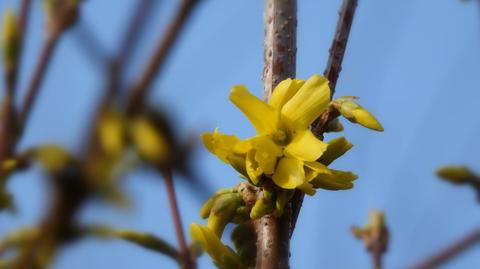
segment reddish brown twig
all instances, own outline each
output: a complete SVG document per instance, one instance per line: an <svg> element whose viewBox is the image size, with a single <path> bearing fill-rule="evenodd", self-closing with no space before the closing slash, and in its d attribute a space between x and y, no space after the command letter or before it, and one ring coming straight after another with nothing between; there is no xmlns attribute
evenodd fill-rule
<svg viewBox="0 0 480 269"><path fill-rule="evenodd" d="M456 241L451 245L442 250L428 258L424 261L422 261L417 264L413 266L407 268L414 269L432 269L437 268L441 265L461 254L462 252L476 244L480 243L480 228L476 228L474 231L469 233L457 241Z"/></svg>
<svg viewBox="0 0 480 269"><path fill-rule="evenodd" d="M187 245L182 226L182 224L179 210L175 193L174 185L172 177L172 173L170 169L167 169L163 174L167 190L169 202L176 232L177 238L179 244L181 255L180 261L182 269L192 269L196 267L193 259L189 249Z"/></svg>
<svg viewBox="0 0 480 269"><path fill-rule="evenodd" d="M136 112L140 107L151 84L164 65L166 59L170 51L178 37L186 22L199 0L182 0L182 1L175 15L169 24L165 33L158 43L150 60L136 83L135 83L130 91L129 103L127 105L127 110L129 114Z"/></svg>
<svg viewBox="0 0 480 269"><path fill-rule="evenodd" d="M30 113L35 100L37 96L42 82L45 74L50 62L51 57L60 37L60 32L54 32L48 36L44 43L43 48L31 79L28 85L25 97L20 110L19 118L22 129L26 122Z"/></svg>

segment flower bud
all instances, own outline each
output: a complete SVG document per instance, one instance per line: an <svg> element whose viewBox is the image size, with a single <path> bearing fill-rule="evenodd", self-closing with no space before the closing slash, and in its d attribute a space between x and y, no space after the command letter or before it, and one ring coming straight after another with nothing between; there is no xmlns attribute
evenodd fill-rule
<svg viewBox="0 0 480 269"><path fill-rule="evenodd" d="M14 70L17 63L19 49L20 43L20 32L17 21L15 13L11 10L7 10L4 15L3 22L2 36L1 40L3 61L5 70L10 71Z"/></svg>
<svg viewBox="0 0 480 269"><path fill-rule="evenodd" d="M384 130L382 126L376 118L368 111L353 101L356 98L352 97L342 97L333 101L332 105L340 114L351 122L359 124L367 128L378 131L382 131Z"/></svg>

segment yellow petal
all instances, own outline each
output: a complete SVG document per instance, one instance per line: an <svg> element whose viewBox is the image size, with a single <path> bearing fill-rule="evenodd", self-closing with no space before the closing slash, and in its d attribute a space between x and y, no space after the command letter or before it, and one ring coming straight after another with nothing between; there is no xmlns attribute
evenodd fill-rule
<svg viewBox="0 0 480 269"><path fill-rule="evenodd" d="M321 163L317 162L304 162L305 168L305 177L307 182L309 182L318 176L318 174L325 174L330 175L332 174L331 170Z"/></svg>
<svg viewBox="0 0 480 269"><path fill-rule="evenodd" d="M286 103L295 95L300 88L305 82L304 80L292 79L288 79L281 81L275 88L269 101L269 103L271 106L280 110L283 106Z"/></svg>
<svg viewBox="0 0 480 269"><path fill-rule="evenodd" d="M327 148L326 150L320 158L320 162L326 165L330 164L335 160L344 154L350 149L354 146L352 144L343 137L339 137L334 139L333 139L327 143Z"/></svg>
<svg viewBox="0 0 480 269"><path fill-rule="evenodd" d="M258 184L260 180L263 173L263 172L255 158L256 153L256 149L252 149L247 153L246 158L246 170L249 178L254 185Z"/></svg>
<svg viewBox="0 0 480 269"><path fill-rule="evenodd" d="M246 156L233 153L234 154L230 154L227 156L227 160L234 169L242 175L247 178L249 177L246 168Z"/></svg>
<svg viewBox="0 0 480 269"><path fill-rule="evenodd" d="M275 172L272 177L275 184L282 188L287 189L293 189L297 187L305 182L305 174L302 161L294 158L285 157L280 160L277 167Z"/></svg>
<svg viewBox="0 0 480 269"><path fill-rule="evenodd" d="M311 196L315 195L316 191L317 190L313 189L313 185L308 182L304 182L304 183L298 186L297 188L304 192L306 194L310 196Z"/></svg>
<svg viewBox="0 0 480 269"><path fill-rule="evenodd" d="M355 122L367 128L378 131L384 131L383 127L377 119L368 111L362 107L359 107L359 108L352 111L351 112L355 120Z"/></svg>
<svg viewBox="0 0 480 269"><path fill-rule="evenodd" d="M302 87L298 91L283 107L281 111L282 118L284 117L289 123L293 124L300 129L306 129L327 107L330 101L330 93L329 82L324 76L314 75L308 79Z"/></svg>
<svg viewBox="0 0 480 269"><path fill-rule="evenodd" d="M251 141L253 146L256 150L255 155L255 159L261 169L265 174L270 175L274 173L275 168L278 156L279 158L283 153L281 148L272 141L270 137L266 136L260 136Z"/></svg>
<svg viewBox="0 0 480 269"><path fill-rule="evenodd" d="M276 129L279 118L278 117L278 113L270 106L250 93L245 86L239 85L232 88L229 99L247 116L247 117L256 129L258 133L263 134L271 133Z"/></svg>
<svg viewBox="0 0 480 269"><path fill-rule="evenodd" d="M51 144L42 145L33 150L34 157L43 167L47 172L54 173L59 171L64 168L68 165L72 163L73 159L72 155L66 150L60 146Z"/></svg>
<svg viewBox="0 0 480 269"><path fill-rule="evenodd" d="M316 161L324 153L327 148L327 144L315 137L315 136L310 130L301 131L294 134L292 141L285 147L285 153L290 156L306 161Z"/></svg>
<svg viewBox="0 0 480 269"><path fill-rule="evenodd" d="M228 247L222 243L218 237L208 228L204 226L197 224L191 224L190 229L190 235L193 241L201 245L202 248L207 252L214 262L220 268L228 268L237 269L244 268L241 264L239 256L235 253ZM235 265L234 268L230 266Z"/></svg>
<svg viewBox="0 0 480 269"><path fill-rule="evenodd" d="M331 170L333 174L330 175L326 174L320 174L314 179L311 182L315 188L321 188L329 190L340 190L351 189L353 186L352 180L353 181L359 177L351 172L342 171L336 170Z"/></svg>
<svg viewBox="0 0 480 269"><path fill-rule="evenodd" d="M234 146L241 140L235 136L222 134L218 132L218 129L215 129L214 133L206 133L202 134L202 139L205 146L211 153L215 154L218 158L224 162L229 163L227 156L232 153Z"/></svg>

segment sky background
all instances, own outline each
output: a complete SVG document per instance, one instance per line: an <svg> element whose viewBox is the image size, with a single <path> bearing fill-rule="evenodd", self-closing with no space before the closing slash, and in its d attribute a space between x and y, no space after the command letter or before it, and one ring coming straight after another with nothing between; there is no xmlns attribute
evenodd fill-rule
<svg viewBox="0 0 480 269"><path fill-rule="evenodd" d="M376 133L344 121L345 135L355 146L349 153L333 164L334 168L351 170L360 175L353 190L338 192L318 191L316 196L306 198L292 241L291 268L370 268L370 260L361 243L349 234L351 224L365 224L370 208L385 210L391 233L391 243L385 259L386 268L404 268L465 234L480 224L480 211L472 190L468 188L454 188L434 177L434 170L442 164L466 164L480 172L480 119L478 109L480 94L480 16L478 3L452 0L397 1L372 0L359 3L336 94L361 96L360 103L376 115L386 129L384 133ZM199 5L173 51L164 71L155 81L149 100L165 109L176 120L179 133L186 137L192 132L212 131L217 126L223 132L235 134L244 138L252 135L254 131L242 114L227 100L231 85L243 83L255 94L260 95L263 52L263 1L247 0L205 0ZM42 143L55 142L74 151L80 148L103 82L103 69L95 60L88 57L78 40L78 29L73 29L61 40L28 124L21 148ZM83 223L105 223L154 233L176 245L176 241L163 181L152 172L132 172L123 185L134 202L130 210L124 211L93 201L81 213L80 217ZM64 248L59 254L54 264L54 269L107 268L177 268L169 259L127 243L89 238ZM340 1L301 0L298 5L298 41L297 78L307 78L314 73L323 73L336 22ZM0 235L38 221L47 206L48 190L39 169L15 174L8 186L15 196L19 212L15 214L0 213ZM136 2L132 0L88 0L83 4L81 21L97 36L106 51L114 53ZM129 81L137 77L161 32L177 5L177 0L158 1L125 79ZM239 181L235 172L200 146L195 157L195 168L212 189L231 186ZM28 30L20 86L21 90L25 88L40 50L43 30L40 1L35 0ZM183 181L177 181L177 188L185 231L192 222L203 222L198 215L200 200ZM478 245L441 268L475 268L480 260L480 246ZM0 12L9 7L18 8L18 0L0 0ZM214 268L205 254L200 260L200 268ZM337 136L327 134L327 140Z"/></svg>

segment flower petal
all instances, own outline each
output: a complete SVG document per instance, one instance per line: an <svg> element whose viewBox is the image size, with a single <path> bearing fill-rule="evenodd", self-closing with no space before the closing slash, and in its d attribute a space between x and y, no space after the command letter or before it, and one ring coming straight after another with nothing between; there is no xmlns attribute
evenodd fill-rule
<svg viewBox="0 0 480 269"><path fill-rule="evenodd" d="M196 224L191 224L190 229L190 235L193 241L199 244L209 255L217 266L221 268L225 268L240 269L245 267L241 264L240 257L228 247L222 243L218 237L209 228L202 225Z"/></svg>
<svg viewBox="0 0 480 269"><path fill-rule="evenodd" d="M256 152L256 150L252 148L247 154L246 157L246 162L245 167L246 165L246 171L250 180L254 185L258 184L260 180L263 173L263 171L255 158Z"/></svg>
<svg viewBox="0 0 480 269"><path fill-rule="evenodd" d="M262 134L271 133L276 129L279 118L277 111L266 103L259 99L248 91L246 87L242 85L232 87L229 98L247 117L256 129L258 133Z"/></svg>
<svg viewBox="0 0 480 269"><path fill-rule="evenodd" d="M353 186L352 180L353 181L359 177L351 172L335 170L331 170L333 174L329 175L325 174L320 174L314 179L309 183L312 183L315 188L321 188L329 190L340 190L351 189Z"/></svg>
<svg viewBox="0 0 480 269"><path fill-rule="evenodd" d="M271 106L280 110L283 106L286 103L294 96L305 82L304 80L292 79L287 79L282 81L275 87L275 88L269 101L269 103Z"/></svg>
<svg viewBox="0 0 480 269"><path fill-rule="evenodd" d="M256 150L255 155L255 159L262 170L264 174L270 175L274 173L276 164L277 162L277 158L283 155L282 149L272 141L270 137L266 136L259 136L252 140L251 142L253 146Z"/></svg>
<svg viewBox="0 0 480 269"><path fill-rule="evenodd" d="M332 162L344 154L350 149L354 146L352 144L343 137L339 137L334 139L333 139L327 143L327 148L323 155L321 156L319 161L324 164L327 165L331 164Z"/></svg>
<svg viewBox="0 0 480 269"><path fill-rule="evenodd" d="M282 188L287 189L293 189L297 187L305 182L305 174L302 161L294 158L285 157L280 160L277 167L275 172L272 177L275 184Z"/></svg>
<svg viewBox="0 0 480 269"><path fill-rule="evenodd" d="M292 124L301 129L306 129L327 107L330 101L330 93L329 82L325 77L318 75L314 75L308 79L302 87L298 91L283 107L281 111L281 115Z"/></svg>
<svg viewBox="0 0 480 269"><path fill-rule="evenodd" d="M286 146L285 151L286 154L304 161L316 161L324 153L327 148L327 144L320 140L309 130L305 130L295 134L291 142Z"/></svg>
<svg viewBox="0 0 480 269"><path fill-rule="evenodd" d="M317 162L304 162L305 166L305 177L307 182L309 182L318 176L318 174L325 174L330 175L332 174L331 170L321 163Z"/></svg>
<svg viewBox="0 0 480 269"><path fill-rule="evenodd" d="M240 139L235 136L222 134L218 132L218 128L212 133L206 133L202 134L202 139L205 146L209 151L215 155L224 162L229 163L227 156L231 154L235 145L240 142Z"/></svg>

